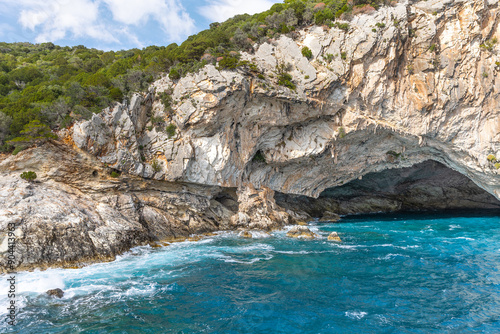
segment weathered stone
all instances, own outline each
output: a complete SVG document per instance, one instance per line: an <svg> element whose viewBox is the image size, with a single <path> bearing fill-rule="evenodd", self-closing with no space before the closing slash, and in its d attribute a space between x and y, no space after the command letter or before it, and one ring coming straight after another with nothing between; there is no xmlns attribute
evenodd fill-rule
<svg viewBox="0 0 500 334"><path fill-rule="evenodd" d="M249 239L253 238L253 236L251 232L247 230L245 230L241 232L238 234L240 237L247 238L251 238Z"/></svg>
<svg viewBox="0 0 500 334"><path fill-rule="evenodd" d="M0 162L0 230L5 231L12 227L16 238L14 253L16 260L15 269L21 270L54 266L67 267L98 261L112 260L117 255L135 246L168 239L188 239L190 235L228 229L228 221L236 213L213 199L221 189L185 184L175 184L122 175L119 179L109 178L110 171L90 155L72 150L69 146L56 143L48 143L41 147L24 151ZM23 169L37 172L39 183L29 183L18 176ZM8 251L7 233L0 233L0 255ZM6 256L1 256L0 261L0 272L7 271Z"/></svg>
<svg viewBox="0 0 500 334"><path fill-rule="evenodd" d="M64 291L59 288L55 288L57 289L53 289L46 291L47 295L52 296L59 298L62 298L64 295Z"/></svg>
<svg viewBox="0 0 500 334"><path fill-rule="evenodd" d="M295 238L312 239L316 238L319 236L317 234L311 231L307 227L303 226L294 226L286 233L287 237Z"/></svg>
<svg viewBox="0 0 500 334"><path fill-rule="evenodd" d="M342 242L342 241L338 235L338 233L336 232L332 232L328 237L328 241L341 242Z"/></svg>

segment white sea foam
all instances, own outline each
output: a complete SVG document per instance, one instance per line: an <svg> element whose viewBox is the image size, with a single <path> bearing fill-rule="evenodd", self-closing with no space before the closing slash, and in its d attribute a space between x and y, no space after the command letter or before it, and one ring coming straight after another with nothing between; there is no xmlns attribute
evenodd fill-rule
<svg viewBox="0 0 500 334"><path fill-rule="evenodd" d="M235 259L231 257L224 259L224 262L229 263L249 264L252 264L259 261L267 261L273 258L272 254L263 258L254 258L247 260Z"/></svg>
<svg viewBox="0 0 500 334"><path fill-rule="evenodd" d="M364 246L356 245L349 245L333 243L330 243L332 247L346 249L356 249L361 248Z"/></svg>
<svg viewBox="0 0 500 334"><path fill-rule="evenodd" d="M390 259L398 257L409 258L409 256L408 255L398 254L394 254L390 253L383 257L379 257L376 259L381 260L390 260Z"/></svg>
<svg viewBox="0 0 500 334"><path fill-rule="evenodd" d="M286 254L299 254L303 255L312 253L312 252L301 250L303 251L275 251L275 253Z"/></svg>
<svg viewBox="0 0 500 334"><path fill-rule="evenodd" d="M349 311L345 312L345 314L348 318L352 319L359 320L363 318L368 314L367 312L355 311Z"/></svg>

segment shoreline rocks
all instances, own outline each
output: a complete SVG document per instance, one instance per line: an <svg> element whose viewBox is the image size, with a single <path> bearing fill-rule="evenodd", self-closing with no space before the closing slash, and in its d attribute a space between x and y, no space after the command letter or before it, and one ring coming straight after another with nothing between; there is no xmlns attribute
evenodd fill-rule
<svg viewBox="0 0 500 334"><path fill-rule="evenodd" d="M286 236L291 238L312 239L319 237L316 233L313 232L308 228L304 226L294 226L287 232Z"/></svg>
<svg viewBox="0 0 500 334"><path fill-rule="evenodd" d="M58 298L62 298L64 295L64 291L59 288L55 288L57 289L52 289L47 291L46 294L49 296L57 297Z"/></svg>
<svg viewBox="0 0 500 334"><path fill-rule="evenodd" d="M341 238L339 237L337 232L332 232L328 237L328 241L338 242L342 242Z"/></svg>

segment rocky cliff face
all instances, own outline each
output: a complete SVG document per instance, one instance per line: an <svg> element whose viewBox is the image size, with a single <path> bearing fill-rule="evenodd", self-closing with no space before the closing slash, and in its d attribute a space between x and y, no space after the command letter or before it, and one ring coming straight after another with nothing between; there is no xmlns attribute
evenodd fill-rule
<svg viewBox="0 0 500 334"><path fill-rule="evenodd" d="M310 213L275 203L275 193L318 198L323 192L387 170L406 168L431 160L459 173L473 182L455 191L455 199L475 193L472 207L496 207L495 198L477 192L481 188L499 200L500 196L499 172L487 156L500 157L499 78L499 9L497 0L429 0L425 1L403 1L372 13L355 16L345 29L313 26L258 46L254 54L243 54L242 58L256 65L262 75L243 70L225 71L210 65L175 82L165 77L154 83L148 93L135 95L128 104L117 105L61 134L68 145L59 161L64 161L55 174L38 166L42 154L30 151L17 158L9 158L0 165L4 201L12 204L11 198L19 198L12 215L18 217L23 235L31 222L38 227L53 219L30 201L38 196L62 198L65 192L77 197L66 197L53 212L62 223L79 226L93 216L90 227L81 228L87 245L68 262L104 255L111 256L132 245L177 234L180 229L182 235L236 227L271 228L308 218ZM43 175L42 184L28 185L12 174L30 167ZM277 85L276 65L284 65L297 87L293 90ZM388 200L386 206L364 204L363 212L396 210L402 206ZM68 237L62 232L55 231L51 240L37 238L41 249ZM32 264L48 257L47 264L63 258L62 253L33 255ZM451 182L438 185L441 190L456 189L456 174L443 173ZM355 212L356 206L346 204L327 207L340 213ZM436 198L422 196L413 207L424 208ZM91 211L76 214L73 222L69 207L86 207ZM171 106L165 106L160 98L164 91L172 96ZM312 50L313 59L306 59L300 51L305 45ZM112 170L124 173L117 181L106 175ZM0 224L5 225L10 218L5 212ZM96 170L98 176L93 180L89 174ZM85 230L107 231L89 234ZM76 174L78 182L67 176ZM47 148L48 154L57 148Z"/></svg>

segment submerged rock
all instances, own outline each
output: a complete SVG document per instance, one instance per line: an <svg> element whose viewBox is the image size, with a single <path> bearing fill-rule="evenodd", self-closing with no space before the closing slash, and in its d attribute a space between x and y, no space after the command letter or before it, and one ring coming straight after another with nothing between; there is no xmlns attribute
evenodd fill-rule
<svg viewBox="0 0 500 334"><path fill-rule="evenodd" d="M64 296L64 292L59 288L55 288L57 289L53 289L46 291L47 295L52 296L59 297L57 298L62 298Z"/></svg>
<svg viewBox="0 0 500 334"><path fill-rule="evenodd" d="M318 235L307 228L308 227L303 226L294 226L293 228L288 231L286 235L289 237L294 238L314 239L314 238L318 237Z"/></svg>
<svg viewBox="0 0 500 334"><path fill-rule="evenodd" d="M246 230L239 233L240 238L241 237L246 238L253 238L253 236L251 232Z"/></svg>
<svg viewBox="0 0 500 334"><path fill-rule="evenodd" d="M341 242L342 242L342 241L338 235L338 233L336 232L332 232L328 237L328 241Z"/></svg>

